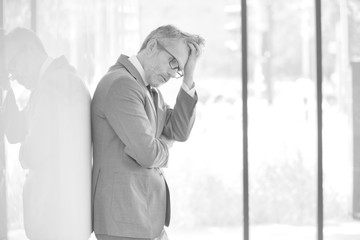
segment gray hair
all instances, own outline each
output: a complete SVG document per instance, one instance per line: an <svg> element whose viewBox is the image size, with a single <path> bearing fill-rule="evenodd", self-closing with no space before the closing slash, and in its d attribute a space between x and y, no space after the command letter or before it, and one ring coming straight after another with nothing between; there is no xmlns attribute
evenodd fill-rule
<svg viewBox="0 0 360 240"><path fill-rule="evenodd" d="M139 51L140 52L144 49L145 49L148 43L151 39L160 40L183 40L186 44L190 42L194 42L198 44L203 46L205 44L205 40L201 36L184 32L183 32L174 26L172 25L165 25L159 27L151 32L146 38L143 43Z"/></svg>
<svg viewBox="0 0 360 240"><path fill-rule="evenodd" d="M47 54L44 46L42 42L35 32L26 28L17 27L6 35L5 38L5 44L14 44L15 47L21 48L29 44L33 44L40 51L46 54Z"/></svg>

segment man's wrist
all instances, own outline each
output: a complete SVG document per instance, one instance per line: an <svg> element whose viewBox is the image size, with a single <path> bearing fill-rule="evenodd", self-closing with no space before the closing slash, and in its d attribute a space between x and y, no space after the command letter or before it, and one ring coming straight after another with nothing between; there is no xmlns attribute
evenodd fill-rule
<svg viewBox="0 0 360 240"><path fill-rule="evenodd" d="M188 88L189 90L193 88L194 86L194 84L193 77L184 76L183 84L185 84Z"/></svg>

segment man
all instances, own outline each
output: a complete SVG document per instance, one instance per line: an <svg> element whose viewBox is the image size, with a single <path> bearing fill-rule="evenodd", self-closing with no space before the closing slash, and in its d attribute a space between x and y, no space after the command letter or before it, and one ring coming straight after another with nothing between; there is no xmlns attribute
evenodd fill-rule
<svg viewBox="0 0 360 240"><path fill-rule="evenodd" d="M9 143L21 143L19 158L22 167L28 170L23 191L24 225L26 234L29 239L43 240L88 239L91 232L91 172L90 95L84 84L76 74L74 68L70 66L64 56L54 59L48 56L41 41L34 32L23 28L18 28L5 35L5 68L8 75L31 92L30 96L23 110L19 111L14 93L11 89L6 93L5 108L5 133Z"/></svg>
<svg viewBox="0 0 360 240"><path fill-rule="evenodd" d="M169 157L169 149L174 141L187 141L194 122L197 97L194 87L193 73L204 41L201 37L183 32L171 25L156 28L145 40L138 54L129 58L122 54L117 61L99 83L93 97L91 109L92 121L92 133L94 150L93 181L93 216L94 232L99 240L150 239L167 239L164 229L164 225L168 226L170 218L170 202L168 188L161 169L167 166ZM165 104L161 94L157 88L172 78L183 78L183 84L178 94L176 103L173 109Z"/></svg>

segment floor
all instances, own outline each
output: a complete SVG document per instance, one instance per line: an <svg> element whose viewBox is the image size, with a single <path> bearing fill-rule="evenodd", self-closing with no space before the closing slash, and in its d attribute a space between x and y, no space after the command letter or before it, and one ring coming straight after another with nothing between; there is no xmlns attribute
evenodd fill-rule
<svg viewBox="0 0 360 240"><path fill-rule="evenodd" d="M313 226L301 226L279 225L254 225L256 226L251 226L249 235L251 240L261 240L265 239L270 240L316 240L316 228ZM215 227L211 228L185 229L176 229L170 228L166 230L170 239L173 240L219 240L228 239L233 240L242 239L243 233L242 228L236 227ZM336 225L326 226L324 230L324 240L360 240L360 222L348 222ZM26 236L23 230L16 230L18 231L13 231L8 234L8 240L27 240ZM91 234L90 240L96 240L94 234Z"/></svg>

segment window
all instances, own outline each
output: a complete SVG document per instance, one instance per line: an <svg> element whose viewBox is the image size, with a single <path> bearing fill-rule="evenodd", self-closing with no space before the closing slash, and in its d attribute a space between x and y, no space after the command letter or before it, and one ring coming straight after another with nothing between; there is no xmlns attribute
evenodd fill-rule
<svg viewBox="0 0 360 240"><path fill-rule="evenodd" d="M54 56L65 55L93 92L99 80L122 53L130 56L136 54L143 40L150 31L161 25L173 24L183 30L203 36L206 40L206 48L196 70L196 87L198 94L197 119L189 139L186 143L175 143L171 151L169 168L165 170L172 198L172 221L168 232L170 239L244 239L244 230L249 229L249 239L316 239L321 240L317 232L322 231L324 239L356 239L360 237L360 195L359 152L356 147L359 143L359 103L360 51L358 45L360 34L360 5L357 0L342 1L336 0L322 1L321 16L315 14L315 0L292 1L247 0L247 31L242 27L241 18L244 12L238 0L179 1L113 0L72 1L62 0L3 0L4 29L8 31L17 26L31 27L31 9L36 9L36 29L50 55ZM5 161L0 162L0 206L0 238L7 234L9 240L24 239L22 207L22 189L25 173L20 166L17 155L19 145L8 144L5 139ZM322 112L322 125L318 126L317 91L317 59L316 50L320 45L322 50ZM169 105L174 104L176 95L181 85L181 80L172 80L160 89ZM242 62L244 54L241 39L247 37L247 79L243 76ZM248 151L248 187L243 179L243 151ZM242 81L247 81L247 112L242 111ZM242 121L248 118L248 149L244 149ZM318 188L318 152L322 152L322 188ZM316 21L321 17L322 41L316 42ZM244 188L249 201L249 207L244 209ZM318 128L322 130L322 145L318 146ZM320 226L318 218L319 208L323 213ZM318 193L323 193L323 200L318 204ZM243 221L248 211L250 222Z"/></svg>

